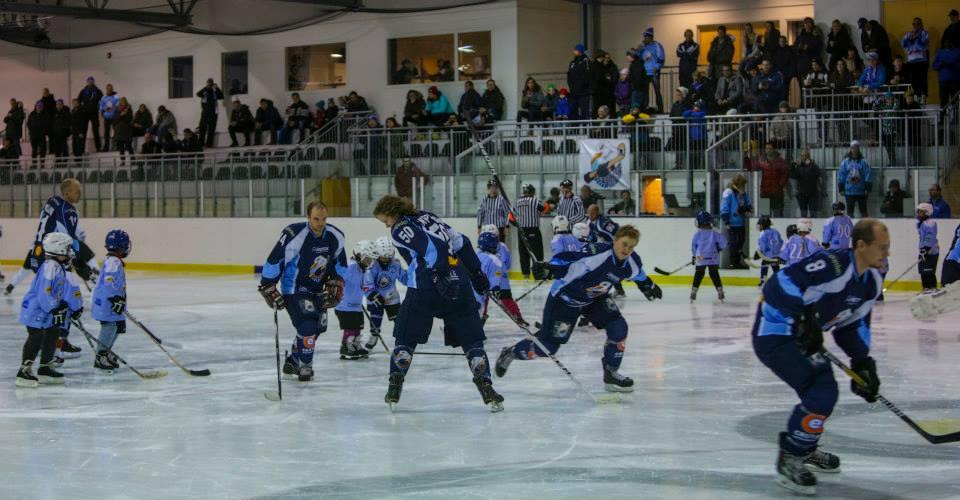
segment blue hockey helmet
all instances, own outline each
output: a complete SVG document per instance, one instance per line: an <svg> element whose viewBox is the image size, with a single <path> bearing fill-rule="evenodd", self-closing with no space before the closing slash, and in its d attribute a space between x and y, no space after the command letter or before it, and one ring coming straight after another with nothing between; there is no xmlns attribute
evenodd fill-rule
<svg viewBox="0 0 960 500"><path fill-rule="evenodd" d="M118 252L124 254L129 254L132 248L132 244L128 233L119 229L115 229L108 232L105 239L105 248L109 251Z"/></svg>
<svg viewBox="0 0 960 500"><path fill-rule="evenodd" d="M491 233L481 233L478 238L478 245L481 250L488 252L493 253L497 252L499 244L499 239L497 234Z"/></svg>
<svg viewBox="0 0 960 500"><path fill-rule="evenodd" d="M696 222L697 226L707 226L712 225L713 221L713 216L709 212L705 211L699 211L696 216Z"/></svg>

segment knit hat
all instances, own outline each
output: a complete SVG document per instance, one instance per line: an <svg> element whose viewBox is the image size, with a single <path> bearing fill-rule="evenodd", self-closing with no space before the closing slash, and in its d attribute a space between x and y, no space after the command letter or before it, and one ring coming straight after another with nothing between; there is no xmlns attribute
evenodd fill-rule
<svg viewBox="0 0 960 500"><path fill-rule="evenodd" d="M88 76L86 80L88 83L95 82L95 80L93 76Z"/></svg>
<svg viewBox="0 0 960 500"><path fill-rule="evenodd" d="M654 29L653 27L649 27L643 32L643 37L649 37L653 38L654 36Z"/></svg>
<svg viewBox="0 0 960 500"><path fill-rule="evenodd" d="M561 88L559 91L559 95L564 97L568 95L569 93L568 89L564 88Z"/></svg>
<svg viewBox="0 0 960 500"><path fill-rule="evenodd" d="M547 90L554 89L556 89L556 85L553 83L549 83L547 86Z"/></svg>
<svg viewBox="0 0 960 500"><path fill-rule="evenodd" d="M582 44L576 44L574 47L575 50L582 53L586 52L586 47Z"/></svg>
<svg viewBox="0 0 960 500"><path fill-rule="evenodd" d="M858 140L854 140L850 142L850 146L848 147L860 147L860 143Z"/></svg>
<svg viewBox="0 0 960 500"><path fill-rule="evenodd" d="M437 86L430 86L428 89L428 93L434 93L439 95L439 90Z"/></svg>

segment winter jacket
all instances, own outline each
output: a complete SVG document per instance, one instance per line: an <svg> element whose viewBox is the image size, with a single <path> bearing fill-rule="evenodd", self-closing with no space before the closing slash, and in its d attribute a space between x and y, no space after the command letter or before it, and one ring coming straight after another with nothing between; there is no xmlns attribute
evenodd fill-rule
<svg viewBox="0 0 960 500"><path fill-rule="evenodd" d="M51 122L50 131L50 136L53 137L64 138L70 135L72 122L70 109L65 106L61 109L54 109L54 114Z"/></svg>
<svg viewBox="0 0 960 500"><path fill-rule="evenodd" d="M866 66L864 70L857 82L857 86L864 87L874 90L878 89L886 83L886 72L884 66L879 63L876 67Z"/></svg>
<svg viewBox="0 0 960 500"><path fill-rule="evenodd" d="M47 136L49 133L51 125L50 117L45 113L34 110L29 115L27 119L27 128L30 135L31 139L38 139Z"/></svg>
<svg viewBox="0 0 960 500"><path fill-rule="evenodd" d="M44 108L43 109L44 113L48 115L51 120L55 114L56 106L56 100L53 94L48 94L47 96L43 96L40 100L43 104Z"/></svg>
<svg viewBox="0 0 960 500"><path fill-rule="evenodd" d="M908 196L906 192L902 189L895 192L887 191L881 204L881 213L890 216L903 216L903 205L904 201Z"/></svg>
<svg viewBox="0 0 960 500"><path fill-rule="evenodd" d="M407 101L404 107L404 117L410 119L417 117L421 118L425 116L425 103L421 95L418 95L416 99L413 102Z"/></svg>
<svg viewBox="0 0 960 500"><path fill-rule="evenodd" d="M786 89L784 76L778 71L774 70L767 74L759 73L752 79L751 86L754 93L760 102L766 103L772 107L782 101ZM765 84L766 88L760 89L760 83Z"/></svg>
<svg viewBox="0 0 960 500"><path fill-rule="evenodd" d="M153 155L162 153L163 149L161 144L155 140L147 142L146 141L142 144L140 154L145 155Z"/></svg>
<svg viewBox="0 0 960 500"><path fill-rule="evenodd" d="M100 102L104 95L102 91L96 86L86 86L78 93L78 110L73 111L78 111L82 114L93 115L97 114L99 110Z"/></svg>
<svg viewBox="0 0 960 500"><path fill-rule="evenodd" d="M822 33L818 28L814 27L813 31L806 31L801 29L795 42L797 56L796 67L796 74L802 77L810 70L813 60L818 60L822 61L823 47L824 42Z"/></svg>
<svg viewBox="0 0 960 500"><path fill-rule="evenodd" d="M461 97L457 109L458 113L465 117L471 117L476 115L479 109L483 104L482 96L474 89L468 89Z"/></svg>
<svg viewBox="0 0 960 500"><path fill-rule="evenodd" d="M356 99L348 99L346 105L346 112L350 112L369 111L370 108L365 99L361 96L357 96Z"/></svg>
<svg viewBox="0 0 960 500"><path fill-rule="evenodd" d="M789 46L779 47L777 51L770 60L774 67L774 71L778 71L782 74L785 85L788 85L791 79L797 76L797 63L798 57L794 48Z"/></svg>
<svg viewBox="0 0 960 500"><path fill-rule="evenodd" d="M13 139L18 139L22 137L23 133L23 125L26 118L22 109L18 107L10 110L4 118L5 131L6 137Z"/></svg>
<svg viewBox="0 0 960 500"><path fill-rule="evenodd" d="M831 30L827 37L827 46L826 50L829 55L828 67L830 71L834 71L836 66L836 61L845 58L849 48L854 47L853 42L846 28L843 28L838 35Z"/></svg>
<svg viewBox="0 0 960 500"><path fill-rule="evenodd" d="M614 88L614 95L616 104L621 107L628 107L631 103L631 89L628 80L621 80L623 81L618 81Z"/></svg>
<svg viewBox="0 0 960 500"><path fill-rule="evenodd" d="M521 108L528 110L540 110L544 105L546 99L544 94L541 90L531 91L525 89L521 101Z"/></svg>
<svg viewBox="0 0 960 500"><path fill-rule="evenodd" d="M787 184L789 176L789 170L786 162L784 158L779 155L773 159L758 161L755 168L761 172L760 193L761 197L768 197L782 195Z"/></svg>
<svg viewBox="0 0 960 500"><path fill-rule="evenodd" d="M427 115L441 115L446 116L454 113L454 111L446 97L442 92L438 92L438 97L434 100L427 99L425 105L425 111Z"/></svg>
<svg viewBox="0 0 960 500"><path fill-rule="evenodd" d="M587 56L582 54L574 57L568 66L567 78L568 88L571 96L585 96L590 94L591 86L591 62Z"/></svg>
<svg viewBox="0 0 960 500"><path fill-rule="evenodd" d="M88 126L86 120L86 116L76 108L73 110L71 110L71 133L73 134L86 135Z"/></svg>
<svg viewBox="0 0 960 500"><path fill-rule="evenodd" d="M881 64L888 65L892 64L891 51L889 37L885 29L877 21L868 21L871 28L869 35L866 30L862 30L860 36L862 52L866 53L872 50L877 52Z"/></svg>
<svg viewBox="0 0 960 500"><path fill-rule="evenodd" d="M745 83L743 77L735 73L731 78L721 77L718 81L714 97L717 103L721 100L726 100L725 106L736 106L743 100Z"/></svg>
<svg viewBox="0 0 960 500"><path fill-rule="evenodd" d="M148 131L153 127L154 123L152 114L149 110L141 111L139 110L134 113L133 122L134 127L133 130L135 137L142 137L146 131Z"/></svg>
<svg viewBox="0 0 960 500"><path fill-rule="evenodd" d="M811 161L808 163L794 163L790 177L796 180L797 195L805 197L815 197L819 195L820 191L821 170L815 162Z"/></svg>
<svg viewBox="0 0 960 500"><path fill-rule="evenodd" d="M594 82L594 87L597 98L602 103L608 102L613 95L615 87L619 80L619 69L615 63L605 64L595 62L592 67L595 69Z"/></svg>
<svg viewBox="0 0 960 500"><path fill-rule="evenodd" d="M221 89L217 86L205 86L196 93L196 97L201 98L201 109L202 113L209 113L218 114L218 101L224 99L224 95Z"/></svg>
<svg viewBox="0 0 960 500"><path fill-rule="evenodd" d="M628 81L630 82L631 88L634 91L646 92L650 80L645 70L643 60L638 57L633 60L629 67Z"/></svg>
<svg viewBox="0 0 960 500"><path fill-rule="evenodd" d="M133 122L133 115L131 107L127 106L122 109L118 109L115 118L112 124L115 132L115 139L119 141L127 141L132 139L133 135L133 130L132 126Z"/></svg>
<svg viewBox="0 0 960 500"><path fill-rule="evenodd" d="M933 69L938 72L938 80L946 82L960 80L960 47L952 48L940 48L937 52L932 65Z"/></svg>
<svg viewBox="0 0 960 500"><path fill-rule="evenodd" d="M705 141L707 137L705 111L697 111L690 109L682 113L683 118L687 119L689 123L689 137L692 141L701 143Z"/></svg>
<svg viewBox="0 0 960 500"><path fill-rule="evenodd" d="M678 45L676 52L679 62L679 66L678 70L680 74L691 74L696 71L699 61L700 47L698 43L684 41Z"/></svg>
<svg viewBox="0 0 960 500"><path fill-rule="evenodd" d="M112 93L104 96L100 100L99 105L99 109L105 119L113 119L116 113L120 98L116 93Z"/></svg>
<svg viewBox="0 0 960 500"><path fill-rule="evenodd" d="M557 110L557 103L559 99L559 95L555 93L551 95L550 93L546 93L543 98L543 102L541 108L546 108L546 112L553 113Z"/></svg>
<svg viewBox="0 0 960 500"><path fill-rule="evenodd" d="M311 116L309 105L308 106L303 100L289 104L285 111L286 115L288 121L297 124L303 123L310 120Z"/></svg>
<svg viewBox="0 0 960 500"><path fill-rule="evenodd" d="M741 192L731 187L727 187L722 194L720 211L723 222L732 227L745 227L747 218L745 212L753 210L751 199L746 192Z"/></svg>
<svg viewBox="0 0 960 500"><path fill-rule="evenodd" d="M714 66L718 66L732 63L735 48L731 37L728 34L723 41L720 36L715 37L711 44L707 58L709 63Z"/></svg>
<svg viewBox="0 0 960 500"><path fill-rule="evenodd" d="M492 90L486 90L482 97L483 107L486 109L487 113L493 117L493 119L499 119L503 118L505 109L505 98L499 88L495 88Z"/></svg>
<svg viewBox="0 0 960 500"><path fill-rule="evenodd" d="M254 119L248 105L242 105L239 108L231 110L230 122L235 124L234 126L240 130L252 130L254 127Z"/></svg>
<svg viewBox="0 0 960 500"><path fill-rule="evenodd" d="M569 117L570 111L569 99L565 97L561 96L556 99L555 116L558 117Z"/></svg>
<svg viewBox="0 0 960 500"><path fill-rule="evenodd" d="M928 49L929 43L929 33L925 30L907 32L901 40L901 44L906 54L906 58L905 62L909 63L920 62L927 62L929 59L929 53Z"/></svg>
<svg viewBox="0 0 960 500"><path fill-rule="evenodd" d="M178 132L177 122L175 117L169 110L164 113L158 113L156 124L157 131L156 135L162 137L165 131L169 130L174 133Z"/></svg>
<svg viewBox="0 0 960 500"><path fill-rule="evenodd" d="M846 195L865 195L871 191L873 178L871 168L867 162L863 157L855 158L849 156L842 161L838 175L838 188L841 194Z"/></svg>
<svg viewBox="0 0 960 500"><path fill-rule="evenodd" d="M644 67L648 76L654 76L660 71L665 61L665 52L663 47L659 42L653 41L651 43L643 46L640 51L640 57L644 62Z"/></svg>
<svg viewBox="0 0 960 500"><path fill-rule="evenodd" d="M255 117L255 123L259 123L262 129L268 130L273 129L279 129L283 124L282 118L272 101L267 101L269 106L265 109L258 107Z"/></svg>

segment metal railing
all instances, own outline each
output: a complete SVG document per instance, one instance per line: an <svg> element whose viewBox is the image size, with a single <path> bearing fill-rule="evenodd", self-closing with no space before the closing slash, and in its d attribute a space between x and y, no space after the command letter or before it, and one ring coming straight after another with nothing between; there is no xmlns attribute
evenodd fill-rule
<svg viewBox="0 0 960 500"><path fill-rule="evenodd" d="M910 84L903 84L901 85L891 85L883 86L876 90L863 93L859 87L852 87L840 89L836 89L829 87L801 87L801 108L816 111L852 111L873 109L879 105L887 92L894 96L897 102L901 101Z"/></svg>

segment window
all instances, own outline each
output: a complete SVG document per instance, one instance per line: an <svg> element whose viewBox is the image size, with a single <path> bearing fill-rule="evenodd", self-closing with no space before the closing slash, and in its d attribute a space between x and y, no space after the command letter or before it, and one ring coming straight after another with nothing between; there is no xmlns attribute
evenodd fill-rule
<svg viewBox="0 0 960 500"><path fill-rule="evenodd" d="M286 47L287 91L306 91L335 88L346 85L347 76L346 69L346 52L345 43L326 44L294 47Z"/></svg>
<svg viewBox="0 0 960 500"><path fill-rule="evenodd" d="M246 51L228 52L222 54L222 79L221 88L227 89L227 94L232 95L248 94L248 55Z"/></svg>
<svg viewBox="0 0 960 500"><path fill-rule="evenodd" d="M169 77L168 92L169 99L193 97L193 57L190 56L168 58L168 73Z"/></svg>
<svg viewBox="0 0 960 500"><path fill-rule="evenodd" d="M460 33L458 37L457 50L459 58L459 80L485 80L491 78L491 32L484 32Z"/></svg>
<svg viewBox="0 0 960 500"><path fill-rule="evenodd" d="M429 83L434 82L448 82L454 80L454 67L455 63L454 36L450 34L391 39L388 42L389 66L389 84Z"/></svg>

